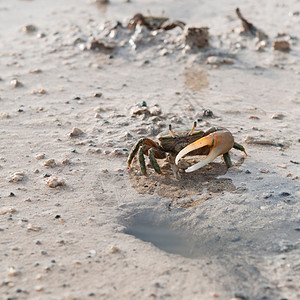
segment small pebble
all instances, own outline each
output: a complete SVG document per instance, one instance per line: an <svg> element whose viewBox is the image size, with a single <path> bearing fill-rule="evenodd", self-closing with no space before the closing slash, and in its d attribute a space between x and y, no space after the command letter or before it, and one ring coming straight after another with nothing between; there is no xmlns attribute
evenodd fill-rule
<svg viewBox="0 0 300 300"><path fill-rule="evenodd" d="M45 89L44 90L43 88L39 90L38 93L41 94L46 94L47 93Z"/></svg>
<svg viewBox="0 0 300 300"><path fill-rule="evenodd" d="M38 160L44 159L45 158L45 154L41 153L37 154L36 154L35 158Z"/></svg>
<svg viewBox="0 0 300 300"><path fill-rule="evenodd" d="M32 24L27 24L29 25L25 25L22 29L24 32L28 33L32 33L36 31L37 29L37 27L36 26Z"/></svg>
<svg viewBox="0 0 300 300"><path fill-rule="evenodd" d="M62 160L61 164L65 165L68 164L69 164L69 159L68 158L64 158L66 159Z"/></svg>
<svg viewBox="0 0 300 300"><path fill-rule="evenodd" d="M281 192L279 195L279 196L284 197L290 196L290 193L288 192Z"/></svg>
<svg viewBox="0 0 300 300"><path fill-rule="evenodd" d="M14 88L20 87L24 86L23 85L20 81L16 79L12 79L10 82L10 86Z"/></svg>
<svg viewBox="0 0 300 300"><path fill-rule="evenodd" d="M262 168L260 169L260 173L269 173L269 170Z"/></svg>
<svg viewBox="0 0 300 300"><path fill-rule="evenodd" d="M54 167L56 166L56 162L55 159L49 159L44 162L44 166L53 168Z"/></svg>
<svg viewBox="0 0 300 300"><path fill-rule="evenodd" d="M9 119L10 117L11 116L7 113L1 113L1 118L5 119Z"/></svg>
<svg viewBox="0 0 300 300"><path fill-rule="evenodd" d="M42 33L39 33L35 36L38 38L42 38L46 36L46 34L41 32Z"/></svg>
<svg viewBox="0 0 300 300"><path fill-rule="evenodd" d="M164 48L165 49L160 50L159 53L160 56L165 56L169 54L169 51L168 50Z"/></svg>
<svg viewBox="0 0 300 300"><path fill-rule="evenodd" d="M37 292L43 291L44 288L41 286L36 286L35 289Z"/></svg>
<svg viewBox="0 0 300 300"><path fill-rule="evenodd" d="M268 199L274 196L270 193L263 193L263 197L264 199Z"/></svg>
<svg viewBox="0 0 300 300"><path fill-rule="evenodd" d="M94 93L94 97L99 98L103 95L102 94L101 92L96 92L98 93Z"/></svg>
<svg viewBox="0 0 300 300"><path fill-rule="evenodd" d="M287 166L283 164L279 164L281 165L278 165L278 167L285 169L287 168Z"/></svg>
<svg viewBox="0 0 300 300"><path fill-rule="evenodd" d="M203 117L210 118L212 118L214 116L213 111L212 111L209 109L204 109L203 112Z"/></svg>
<svg viewBox="0 0 300 300"><path fill-rule="evenodd" d="M80 136L84 133L81 129L77 128L73 128L72 132L70 134L71 137L76 137Z"/></svg>
<svg viewBox="0 0 300 300"><path fill-rule="evenodd" d="M38 74L42 72L42 70L38 68L37 68L30 70L29 73L36 74Z"/></svg>
<svg viewBox="0 0 300 300"><path fill-rule="evenodd" d="M49 187L54 188L58 187L59 186L64 186L65 184L65 183L64 179L60 178L59 178L56 176L50 176L46 181L46 183Z"/></svg>
<svg viewBox="0 0 300 300"><path fill-rule="evenodd" d="M256 51L264 51L265 49L268 45L268 41L266 40L262 40L258 42L256 46Z"/></svg>
<svg viewBox="0 0 300 300"><path fill-rule="evenodd" d="M13 266L9 266L8 269L8 276L11 277L15 277L20 275L22 273Z"/></svg>
<svg viewBox="0 0 300 300"><path fill-rule="evenodd" d="M114 246L112 246L110 250L110 253L119 253L120 251L120 249L118 247Z"/></svg>
<svg viewBox="0 0 300 300"><path fill-rule="evenodd" d="M272 115L271 119L281 120L286 116L284 114L280 113L274 113L276 114Z"/></svg>
<svg viewBox="0 0 300 300"><path fill-rule="evenodd" d="M116 157L126 156L129 154L125 153L122 149L114 149L110 154L111 156Z"/></svg>

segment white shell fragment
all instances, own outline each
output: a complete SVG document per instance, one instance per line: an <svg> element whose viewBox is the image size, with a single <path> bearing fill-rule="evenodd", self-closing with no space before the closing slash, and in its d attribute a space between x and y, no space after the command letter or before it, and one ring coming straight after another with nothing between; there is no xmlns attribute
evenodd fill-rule
<svg viewBox="0 0 300 300"><path fill-rule="evenodd" d="M37 226L32 225L34 224L29 223L27 227L27 231L33 231L37 232L41 230L41 227Z"/></svg>
<svg viewBox="0 0 300 300"><path fill-rule="evenodd" d="M17 171L13 173L12 173L9 179L9 182L18 182L23 180L25 173L22 171Z"/></svg>
<svg viewBox="0 0 300 300"><path fill-rule="evenodd" d="M13 266L9 266L8 269L8 276L11 277L15 277L20 275L22 273Z"/></svg>
<svg viewBox="0 0 300 300"><path fill-rule="evenodd" d="M46 181L46 183L49 187L54 188L55 188L59 186L64 186L65 184L65 183L64 179L60 178L59 178L56 176L53 176L49 177Z"/></svg>
<svg viewBox="0 0 300 300"><path fill-rule="evenodd" d="M10 86L14 88L20 87L24 86L23 85L20 81L16 79L12 79L10 82Z"/></svg>

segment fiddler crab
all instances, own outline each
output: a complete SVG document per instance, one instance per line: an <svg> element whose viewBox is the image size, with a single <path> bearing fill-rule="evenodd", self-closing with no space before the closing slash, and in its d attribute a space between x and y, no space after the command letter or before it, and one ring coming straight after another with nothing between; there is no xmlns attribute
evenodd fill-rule
<svg viewBox="0 0 300 300"><path fill-rule="evenodd" d="M192 156L199 155L208 155L205 159L186 169L185 172L192 172L206 165L211 162L220 155L223 155L224 161L228 168L232 166L232 164L229 153L229 150L233 148L242 151L247 155L245 148L241 145L235 142L231 132L224 128L218 127L213 127L206 131L194 131L198 122L195 121L191 130L187 131L177 132L175 133L172 129L171 125L169 125L169 134L163 133L158 136L158 143L147 137L139 139L137 143L132 148L127 161L129 168L134 157L137 155L138 157L141 173L146 176L146 168L144 155L149 156L150 163L151 165L157 173L162 174L161 169L156 159L163 159L167 158L171 165L174 174L176 178L179 178L179 170L178 165L179 161L183 156L188 155Z"/></svg>

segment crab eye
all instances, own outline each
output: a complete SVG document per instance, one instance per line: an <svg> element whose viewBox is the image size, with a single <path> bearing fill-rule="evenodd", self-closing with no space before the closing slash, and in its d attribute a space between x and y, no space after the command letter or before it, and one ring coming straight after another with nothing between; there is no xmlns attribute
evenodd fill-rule
<svg viewBox="0 0 300 300"><path fill-rule="evenodd" d="M169 126L169 130L173 138L175 138L177 136L179 135L176 135L172 129L172 127L170 123Z"/></svg>
<svg viewBox="0 0 300 300"><path fill-rule="evenodd" d="M197 125L197 123L198 122L194 121L193 126L189 133L188 134L188 135L192 135Z"/></svg>

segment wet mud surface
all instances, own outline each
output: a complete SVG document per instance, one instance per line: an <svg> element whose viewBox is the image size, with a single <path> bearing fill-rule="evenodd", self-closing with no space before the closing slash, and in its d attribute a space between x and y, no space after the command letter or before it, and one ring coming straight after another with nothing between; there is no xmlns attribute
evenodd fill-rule
<svg viewBox="0 0 300 300"><path fill-rule="evenodd" d="M299 9L297 1L254 3L246 0L240 8L244 22L236 15L236 8L242 3L228 0L217 6L214 2L178 1L114 1L104 4L99 1L27 1L0 1L0 139L0 299L290 299L299 299L300 266L299 223L300 104L299 81L300 72ZM195 172L189 173L180 172L180 179L175 178L168 162L159 159L164 175L156 174L147 162L147 176L142 176L136 158L127 169L127 157L133 145L143 136L155 140L171 123L174 129L188 128L197 120L197 129L206 130L213 126L226 128L232 132L235 141L245 146L248 156L236 150L230 151L233 167L228 170L221 158ZM127 27L136 13L169 18L168 22L154 29L140 20L131 26ZM180 162L186 167L199 161L200 157L190 157ZM169 29L177 20L187 24ZM188 28L201 28L189 36ZM194 33L203 32L196 40Z"/></svg>

